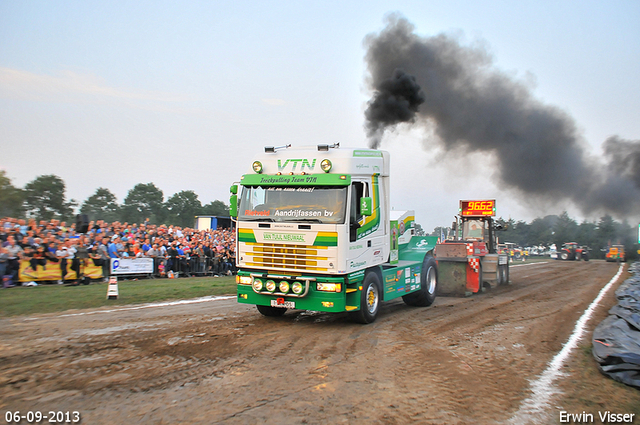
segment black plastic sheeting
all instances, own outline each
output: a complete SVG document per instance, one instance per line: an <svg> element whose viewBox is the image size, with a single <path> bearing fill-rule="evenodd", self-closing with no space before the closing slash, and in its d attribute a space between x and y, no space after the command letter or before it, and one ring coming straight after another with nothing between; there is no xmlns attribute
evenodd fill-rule
<svg viewBox="0 0 640 425"><path fill-rule="evenodd" d="M616 289L617 304L608 311L610 315L595 328L593 335L593 353L601 372L615 380L640 389L640 263L636 262L628 270L634 274Z"/></svg>

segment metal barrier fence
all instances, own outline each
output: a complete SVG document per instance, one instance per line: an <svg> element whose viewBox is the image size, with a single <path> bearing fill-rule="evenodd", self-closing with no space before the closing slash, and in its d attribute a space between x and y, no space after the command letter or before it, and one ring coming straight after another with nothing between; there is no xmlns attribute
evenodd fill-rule
<svg viewBox="0 0 640 425"><path fill-rule="evenodd" d="M217 258L208 258L193 257L189 258L180 258L154 259L154 277L161 277L166 276L171 271L181 276L187 275L196 276L215 276L231 274L235 274L236 268L233 262L224 261Z"/></svg>
<svg viewBox="0 0 640 425"><path fill-rule="evenodd" d="M153 258L153 271L149 273L145 271L140 273L147 277L158 278L166 277L170 270L180 276L217 276L231 274L235 274L235 264L223 261L217 258L204 258L193 257L189 258ZM63 277L60 262L45 261L41 264L32 264L27 260L20 260L18 269L13 272L13 278L19 282L38 281L56 281L61 279L72 280L77 279L76 271L72 269L72 260L68 261L65 269L65 273ZM81 274L95 280L105 278L104 273L109 272L109 264L102 268L102 262L97 263L90 259L82 260ZM125 276L133 276L139 273L135 271L129 272L121 272L115 273ZM110 267L113 271L113 261Z"/></svg>

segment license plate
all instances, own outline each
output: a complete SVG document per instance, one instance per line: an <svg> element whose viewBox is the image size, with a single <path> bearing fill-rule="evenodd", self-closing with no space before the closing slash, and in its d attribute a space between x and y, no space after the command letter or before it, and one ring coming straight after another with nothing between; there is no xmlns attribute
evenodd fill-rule
<svg viewBox="0 0 640 425"><path fill-rule="evenodd" d="M295 307L295 302L291 301L286 301L279 299L275 299L277 300L271 300L271 306L274 307L287 308L294 309Z"/></svg>

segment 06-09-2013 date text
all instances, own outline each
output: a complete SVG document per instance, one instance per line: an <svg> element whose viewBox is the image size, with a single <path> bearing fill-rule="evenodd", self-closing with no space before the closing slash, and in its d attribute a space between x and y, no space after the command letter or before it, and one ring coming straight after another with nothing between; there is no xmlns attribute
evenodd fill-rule
<svg viewBox="0 0 640 425"><path fill-rule="evenodd" d="M24 412L16 411L7 411L4 416L5 421L9 424L30 423L47 423L54 424L77 423L81 422L81 414L77 411L28 411Z"/></svg>

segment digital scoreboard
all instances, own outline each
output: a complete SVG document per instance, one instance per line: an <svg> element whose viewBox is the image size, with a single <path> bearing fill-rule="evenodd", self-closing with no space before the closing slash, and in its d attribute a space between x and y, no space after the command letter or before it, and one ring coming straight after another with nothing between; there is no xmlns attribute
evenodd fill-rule
<svg viewBox="0 0 640 425"><path fill-rule="evenodd" d="M483 216L496 216L495 200L467 200L465 201L460 201L460 215L464 217Z"/></svg>

